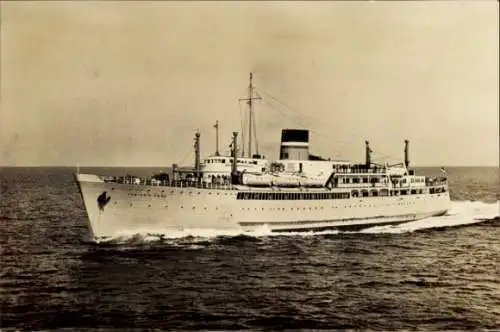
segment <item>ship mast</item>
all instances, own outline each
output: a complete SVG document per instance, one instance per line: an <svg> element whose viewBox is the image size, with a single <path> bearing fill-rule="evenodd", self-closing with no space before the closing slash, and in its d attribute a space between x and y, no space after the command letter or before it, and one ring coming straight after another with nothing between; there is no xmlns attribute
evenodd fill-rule
<svg viewBox="0 0 500 332"><path fill-rule="evenodd" d="M249 107L249 113L248 142L248 157L251 158L252 156L252 127L255 131L255 126L253 118L253 100L259 100L262 98L258 96L256 97L253 96L253 89L254 91L253 82L253 76L252 72L250 72L249 79L248 94L248 98L238 99L241 101L247 101L247 103ZM258 151L256 151L257 153L258 155ZM255 135L256 137L256 132Z"/></svg>
<svg viewBox="0 0 500 332"><path fill-rule="evenodd" d="M410 163L409 156L409 140L405 140L404 143L405 143L404 154L404 162L405 168L408 168Z"/></svg>
<svg viewBox="0 0 500 332"><path fill-rule="evenodd" d="M214 127L216 130L216 147L215 156L220 156L219 151L219 122L220 121L216 120L216 125L215 123Z"/></svg>
<svg viewBox="0 0 500 332"><path fill-rule="evenodd" d="M365 142L365 164L366 168L369 168L371 165L371 153L372 151L369 145L369 141L367 139Z"/></svg>
<svg viewBox="0 0 500 332"><path fill-rule="evenodd" d="M231 183L234 184L238 184L238 180L237 161L237 132L233 132L233 136L231 146L231 154L232 158L231 169Z"/></svg>
<svg viewBox="0 0 500 332"><path fill-rule="evenodd" d="M200 177L200 134L198 130L195 135L195 142L194 146L195 150L195 167L196 181L199 181Z"/></svg>

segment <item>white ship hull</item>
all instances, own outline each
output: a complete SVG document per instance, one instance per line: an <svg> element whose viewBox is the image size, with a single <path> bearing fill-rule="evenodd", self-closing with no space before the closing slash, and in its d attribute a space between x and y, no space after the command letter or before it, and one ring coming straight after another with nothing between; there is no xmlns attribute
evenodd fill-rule
<svg viewBox="0 0 500 332"><path fill-rule="evenodd" d="M164 233L170 230L197 229L219 229L249 231L265 227L273 231L293 231L334 228L360 228L378 225L407 222L443 214L449 209L450 200L447 192L398 196L361 197L341 199L277 200L251 200L237 199L237 193L245 190L204 189L114 183L107 182L95 175L77 174L76 179L79 186L87 213L91 235L97 239L117 236L124 233ZM324 188L322 189L302 189L306 192L321 193L334 192ZM97 199L101 196L107 198L100 207Z"/></svg>

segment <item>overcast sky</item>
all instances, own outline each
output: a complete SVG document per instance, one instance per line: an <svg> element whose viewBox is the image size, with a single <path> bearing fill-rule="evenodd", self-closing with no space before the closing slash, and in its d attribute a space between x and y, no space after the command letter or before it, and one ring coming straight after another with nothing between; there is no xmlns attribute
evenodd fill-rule
<svg viewBox="0 0 500 332"><path fill-rule="evenodd" d="M354 2L190 2L184 3L164 2L1 2L1 60L0 165L52 165L161 166L177 162L192 163L193 135L198 127L201 132L201 146L204 157L215 150L214 120L221 121L221 146L228 147L232 130L242 131L238 98L246 97L249 71L254 71L256 89L264 99L255 104L259 148L270 160L278 156L281 128L307 128L311 130L311 152L327 157L364 160L364 139L370 139L375 159L384 155L402 159L404 139L410 139L412 165L499 165L499 14L497 1L395 2L386 1Z"/></svg>

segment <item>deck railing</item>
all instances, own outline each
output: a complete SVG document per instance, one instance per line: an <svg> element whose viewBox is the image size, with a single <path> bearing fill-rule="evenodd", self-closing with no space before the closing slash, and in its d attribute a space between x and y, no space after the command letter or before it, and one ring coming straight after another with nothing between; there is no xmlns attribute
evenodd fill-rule
<svg viewBox="0 0 500 332"><path fill-rule="evenodd" d="M134 185L156 186L182 188L214 189L219 190L233 190L237 189L231 184L227 183L208 183L203 181L199 182L190 180L173 180L175 181L158 180L147 178L120 178L116 179L105 179L105 182Z"/></svg>

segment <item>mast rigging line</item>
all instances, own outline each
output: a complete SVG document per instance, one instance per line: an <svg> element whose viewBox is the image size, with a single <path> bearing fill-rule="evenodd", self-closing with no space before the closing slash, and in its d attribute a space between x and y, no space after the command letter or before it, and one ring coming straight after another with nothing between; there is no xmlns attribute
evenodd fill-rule
<svg viewBox="0 0 500 332"><path fill-rule="evenodd" d="M191 155L192 152L193 154L192 148L190 148L187 154L183 157L181 161L176 164L181 165L187 158L187 157Z"/></svg>
<svg viewBox="0 0 500 332"><path fill-rule="evenodd" d="M343 145L353 144L356 142L352 141L348 141L340 140L330 135L329 135L310 128L308 130L313 133L317 135L326 139L333 140L340 143L341 147ZM266 100L264 99L263 101L272 108L274 109L284 116L292 120L294 123L303 128L309 127L305 125L291 115L284 112L284 111L270 103Z"/></svg>
<svg viewBox="0 0 500 332"><path fill-rule="evenodd" d="M382 155L379 153L372 151L372 153L375 153L381 155L380 157L374 158L374 162L376 160L381 161L379 160L387 161L391 159L394 160L400 161L402 159L397 157L401 155L400 153L396 153L389 155Z"/></svg>
<svg viewBox="0 0 500 332"><path fill-rule="evenodd" d="M289 109L297 114L297 115L305 117L315 121L320 121L319 119L309 115L308 114L304 114L298 110L283 102L279 100L279 99L264 91L261 92L264 94L275 101Z"/></svg>
<svg viewBox="0 0 500 332"><path fill-rule="evenodd" d="M326 124L322 121L310 115L304 114L269 94L269 93L262 91L262 93L266 95L273 100L291 110L294 111L297 115L309 118L311 122L314 120L329 128L329 129L336 130L336 129ZM308 130L316 134L325 138L331 139L341 144L340 146L356 144L358 143L353 140L347 141L343 140L339 140L339 139L329 135L317 131L312 129ZM280 111L281 114L291 119L298 125L305 128L310 127L305 125L295 118L290 115L287 115ZM363 141L366 139L356 134L352 134L348 136L350 136ZM270 103L266 103L270 106L277 110L277 108L273 106ZM267 100L262 99L265 101Z"/></svg>
<svg viewBox="0 0 500 332"><path fill-rule="evenodd" d="M324 138L333 140L341 144L340 146L352 145L355 143L354 138L359 139L363 138L355 134L349 135L354 139L347 141L343 140L339 140L334 137L317 131L309 128L309 131L315 133L315 134ZM304 114L273 96L265 91L260 91L265 95L279 104L287 108L291 111L300 116L314 120L319 120L309 115ZM294 116L275 106L266 99L262 99L266 104L284 116L292 120L296 124L304 128L308 128L303 123ZM389 159L400 160L397 157L400 153L382 155L384 154L380 153L373 151L371 152L381 156L375 159L378 160ZM326 126L332 129L334 129L327 125Z"/></svg>
<svg viewBox="0 0 500 332"><path fill-rule="evenodd" d="M242 112L241 101L247 101L250 107L249 122L249 138L253 134L255 142L256 153L259 154L258 148L256 124L252 119L251 109L252 95L254 94L258 97L254 99L261 99L266 104L284 116L290 119L297 125L303 128L308 128L308 126L303 123L312 122L319 122L326 127L333 130L338 130L330 126L323 121L315 117L302 112L282 101L265 91L258 90L263 94L269 98L262 98L262 96L251 83L252 75L250 78L249 95L248 99L239 99L239 104L242 134L242 142L244 142L244 120L242 116ZM309 128L308 130L313 133L328 140L332 140L338 143L337 154L342 155L338 150L339 146L347 146L355 144L358 139L363 141L366 139L356 134L347 135L352 139L348 140L340 140L332 136ZM383 156L376 158L376 160L388 159L397 156L398 154L383 155L380 153L372 151L372 153ZM269 101L273 101L277 104L275 105ZM243 148L244 150L244 143L242 143ZM286 112L283 108L287 108ZM399 160L397 157L393 159Z"/></svg>
<svg viewBox="0 0 500 332"><path fill-rule="evenodd" d="M293 117L285 113L281 110L270 103L268 101L264 100L263 100L265 104L266 104L272 108L277 111L284 116L292 120L293 122L301 127L305 127L300 123Z"/></svg>

